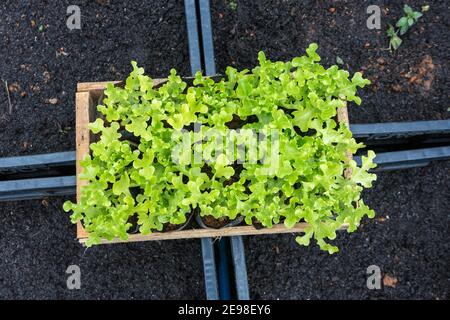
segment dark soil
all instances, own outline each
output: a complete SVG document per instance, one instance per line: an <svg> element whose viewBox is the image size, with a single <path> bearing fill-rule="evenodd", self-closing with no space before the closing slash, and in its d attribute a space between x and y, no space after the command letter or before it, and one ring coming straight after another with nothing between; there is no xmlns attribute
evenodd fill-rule
<svg viewBox="0 0 450 320"><path fill-rule="evenodd" d="M212 216L203 216L202 219L206 226L217 229L219 229L223 227L229 223L231 221L226 217L224 217L217 219Z"/></svg>
<svg viewBox="0 0 450 320"><path fill-rule="evenodd" d="M163 231L161 232L166 232L170 231L181 230L188 228L189 228L190 225L192 221L194 213L192 212L186 215L186 221L185 223L181 225L179 224L175 224L167 223L163 225Z"/></svg>
<svg viewBox="0 0 450 320"><path fill-rule="evenodd" d="M131 70L130 60L135 59L153 77L164 77L173 66L183 75L189 75L189 63L183 1L168 0L160 3L142 0L132 1L41 1L20 2L7 0L1 2L0 41L0 76L9 83L13 111L10 115L4 82L0 82L0 156L75 150L74 118L76 82L123 80ZM99 246L87 250L75 240L75 225L70 224L69 215L62 211L62 203L68 199L52 198L45 200L0 203L0 299L101 299L204 299L204 291L200 241L193 240L153 242ZM76 3L81 9L81 30L70 31L66 26L66 7ZM67 290L67 267L72 264L79 265L81 270L81 290ZM38 31L41 25L45 26L43 32Z"/></svg>
<svg viewBox="0 0 450 320"><path fill-rule="evenodd" d="M179 225L167 223L168 224L164 224L163 228L163 232L175 231L176 230L180 228L180 226Z"/></svg>
<svg viewBox="0 0 450 320"><path fill-rule="evenodd" d="M152 77L165 76L172 66L186 75L190 70L182 1L168 1L163 4L140 0L131 2L115 1L77 1L82 11L82 30L69 31L65 25L67 1L37 1L21 2L7 0L0 4L3 19L0 23L0 75L11 85L12 115L8 113L7 97L2 82L0 90L0 156L74 150L74 98L76 81L123 80L130 70L129 60L136 59ZM297 246L294 235L280 235L245 237L247 264L251 297L258 299L378 298L387 299L449 299L449 214L450 162L446 161L421 168L379 174L373 189L366 193L365 199L378 214L374 220L364 220L359 231L352 234L341 232L335 242L342 251L333 255L320 251L314 243L308 248ZM228 1L212 1L216 57L219 71L223 72L226 65L234 65L240 68L255 66L257 50L264 50L271 59L287 60L302 54L309 43L316 40L325 65L332 65L339 55L351 72L362 70L373 82L370 88L362 90L363 106L350 108L351 122L370 122L448 118L448 8L444 1L433 1L429 10L403 39L404 43L394 55L384 50L389 45L385 33L386 23L395 21L400 15L403 1L378 1L383 11L383 29L378 32L365 28L367 1L340 2L306 1L238 1L237 11L230 10ZM75 240L75 227L62 209L63 197L41 200L0 203L0 299L59 299L150 299L161 298L205 299L200 240L183 240L107 245L85 249ZM380 290L367 290L367 267L371 265L380 266L386 285ZM81 290L67 290L67 266L77 264L81 270ZM406 1L417 9L424 3ZM43 32L37 31L42 24L49 25Z"/></svg>
<svg viewBox="0 0 450 320"><path fill-rule="evenodd" d="M97 246L87 249L79 244L75 237L76 233L75 226L70 223L69 215L62 210L62 205L65 199L57 198L50 198L43 201L39 200L4 203L0 203L1 222L0 227L0 299L204 299L204 289L200 240L152 241L148 242ZM68 290L66 284L68 274L65 273L69 265L79 265L81 272L81 290Z"/></svg>
<svg viewBox="0 0 450 320"><path fill-rule="evenodd" d="M377 213L374 219L364 219L357 232L350 234L344 231L338 233L337 240L333 241L340 249L339 253L332 255L322 251L314 243L309 247L301 247L295 241L295 235L280 235L245 237L246 247L247 267L251 297L255 299L444 299L450 299L449 267L450 263L449 225L450 189L450 161L431 164L427 167L394 172L378 173L378 179L373 188L365 194L365 200ZM398 282L392 287L386 285L380 290L369 290L366 285L367 277L367 268L371 265L378 265L387 284L391 278Z"/></svg>
<svg viewBox="0 0 450 320"><path fill-rule="evenodd" d="M448 53L450 48L449 29L449 10L447 1L432 1L429 10L409 32L402 37L403 43L397 51L392 53L387 50L389 40L386 35L387 23L394 24L402 15L403 4L408 3L418 11L425 2L421 1L380 1L376 3L381 9L381 30L369 30L366 26L367 17L366 8L374 3L370 1L303 1L289 0L237 1L237 10L231 9L230 1L222 0L213 0L211 4L216 62L218 72L223 73L227 65L241 69L254 67L257 62L257 52L263 50L269 59L286 61L303 54L310 43L315 42L320 46L318 52L325 66L336 64L336 58L340 57L344 63L343 67L351 72L362 71L372 82L371 86L359 92L363 101L361 106L349 106L350 121L354 123L449 119L450 115L448 111L449 85Z"/></svg>
<svg viewBox="0 0 450 320"><path fill-rule="evenodd" d="M446 1L432 1L430 9L408 33L402 37L403 43L395 53L388 52L387 23L394 24L402 14L404 2L419 10L426 3L418 1L377 1L382 11L382 30L369 30L366 26L366 8L375 3L368 1L297 1L291 0L237 1L237 10L231 9L230 1L213 0L211 5L217 70L222 74L228 65L241 69L255 67L258 51L263 50L269 59L286 61L303 54L311 41L319 44L319 53L325 66L335 65L337 56L344 61L343 67L351 72L362 71L373 83L360 92L363 102L361 106L349 105L350 121L354 123L448 119L448 93L449 9ZM308 248L297 246L294 235L279 235L246 237L246 253L251 297L257 299L357 299L362 298L403 299L448 299L450 295L449 268L449 214L450 162L446 161L422 168L380 174L372 190L366 192L365 199L377 213L375 220L364 220L359 231L352 234L341 232L335 242L341 249L340 253L333 255L320 251L314 243ZM371 265L379 265L386 284L381 290L367 290L367 267Z"/></svg>
<svg viewBox="0 0 450 320"><path fill-rule="evenodd" d="M175 68L183 75L189 75L189 60L183 1L173 0L158 2L140 0L134 1L102 0L92 1L82 0L75 3L81 10L81 30L69 30L66 26L66 9L73 1L40 0L36 1L17 1L9 0L0 2L0 10L2 17L0 24L0 77L9 83L12 107L12 114L10 114L4 82L0 82L0 156L5 156L75 150L75 94L77 82L116 80L124 80L131 70L130 61L134 59L153 77L166 76L171 68Z"/></svg>

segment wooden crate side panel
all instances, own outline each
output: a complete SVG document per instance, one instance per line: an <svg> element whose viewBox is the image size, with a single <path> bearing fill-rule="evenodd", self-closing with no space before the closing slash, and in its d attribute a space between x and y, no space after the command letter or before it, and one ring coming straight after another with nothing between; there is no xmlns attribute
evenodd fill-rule
<svg viewBox="0 0 450 320"><path fill-rule="evenodd" d="M156 232L148 235L134 234L130 235L128 240L115 239L110 241L102 239L101 244L108 244L130 242L137 242L148 241L165 240L201 238L207 237L210 238L234 236L241 235L241 236L258 235L269 234L290 233L294 234L304 232L306 227L308 227L308 223L298 223L293 228L289 229L282 224L275 225L271 228L257 229L252 226L242 226L219 229L196 229L177 231L166 232L162 233ZM78 240L83 244L87 241L86 237ZM343 224L340 229L344 229L348 227L348 224Z"/></svg>
<svg viewBox="0 0 450 320"><path fill-rule="evenodd" d="M85 185L88 181L80 180L78 176L82 173L83 169L80 165L80 161L84 158L85 155L89 154L90 137L91 137L90 131L88 125L92 120L91 115L94 115L93 110L94 106L92 98L89 92L77 92L76 95L76 162L77 184L77 201L80 201L81 187ZM82 226L80 221L77 224L77 239L89 236Z"/></svg>
<svg viewBox="0 0 450 320"><path fill-rule="evenodd" d="M94 101L97 101L98 99L106 88L108 84L113 84L115 85L123 83L123 81L106 81L104 82L88 82L78 83L77 86L77 92L89 92ZM162 79L158 78L156 79L152 79L153 81L154 86L158 86L168 80L166 79Z"/></svg>

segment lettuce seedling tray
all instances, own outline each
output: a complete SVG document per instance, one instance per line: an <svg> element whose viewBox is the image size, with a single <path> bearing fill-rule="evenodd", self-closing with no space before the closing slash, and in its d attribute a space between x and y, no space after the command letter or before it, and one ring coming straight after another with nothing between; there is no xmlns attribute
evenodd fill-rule
<svg viewBox="0 0 450 320"><path fill-rule="evenodd" d="M89 123L94 121L97 117L96 105L108 83L119 84L121 81L111 81L109 82L98 82L78 83L76 97L76 161L77 183L77 200L79 202L81 187L88 182L80 179L79 176L83 169L80 165L80 161L90 152L90 143L95 141L94 137L89 128ZM129 234L128 240L115 239L110 241L106 240L101 240L102 244L111 243L134 242L157 240L182 239L193 238L216 237L246 235L256 235L286 233L303 233L308 224L301 222L288 229L283 223L275 225L271 228L260 228L258 229L251 225L246 225L222 228L220 229L186 229L177 231L155 232L147 235L137 234ZM337 122L349 124L347 107L337 108ZM88 238L88 233L83 227L80 221L77 224L77 239L82 243L86 242ZM167 79L152 79L155 86L164 83ZM350 177L351 173L348 169L343 173L346 178ZM352 158L349 152L347 155L349 161ZM343 224L340 229L345 229L347 225Z"/></svg>

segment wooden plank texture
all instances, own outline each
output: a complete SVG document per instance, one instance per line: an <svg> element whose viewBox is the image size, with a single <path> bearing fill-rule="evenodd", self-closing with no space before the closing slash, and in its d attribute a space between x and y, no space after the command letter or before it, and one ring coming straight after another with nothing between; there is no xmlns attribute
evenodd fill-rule
<svg viewBox="0 0 450 320"><path fill-rule="evenodd" d="M129 239L125 240L115 239L110 241L106 240L101 241L102 244L106 244L130 242L155 241L156 240L167 240L210 237L214 238L219 237L235 236L239 235L243 236L250 235L275 234L284 233L302 233L308 225L307 223L298 223L293 228L289 229L282 224L275 225L271 228L256 229L252 226L241 226L218 229L194 229L178 231L164 232L155 232L149 235L133 234L129 235ZM85 238L79 239L80 243L84 243L88 240ZM345 229L349 226L345 224L340 227L341 230Z"/></svg>
<svg viewBox="0 0 450 320"><path fill-rule="evenodd" d="M103 82L88 82L78 83L77 86L77 92L89 92L94 100L95 101L99 98L106 88L109 83L116 85L122 84L124 82L122 81L105 81ZM158 86L165 82L168 79L164 79L156 78L158 79L153 79L153 82L154 86Z"/></svg>
<svg viewBox="0 0 450 320"><path fill-rule="evenodd" d="M76 162L77 184L77 201L80 201L81 189L82 186L86 185L87 181L81 180L80 181L79 176L83 169L80 165L80 160L82 160L85 155L89 154L90 137L91 137L90 131L88 126L91 121L93 116L95 115L93 103L90 92L77 92L76 95ZM77 238L83 238L88 236L87 232L85 231L80 222L77 222Z"/></svg>

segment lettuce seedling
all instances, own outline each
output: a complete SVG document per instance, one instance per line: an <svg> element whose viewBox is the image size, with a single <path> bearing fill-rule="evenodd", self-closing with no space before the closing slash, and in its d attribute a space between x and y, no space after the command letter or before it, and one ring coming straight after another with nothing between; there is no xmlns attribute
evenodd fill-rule
<svg viewBox="0 0 450 320"><path fill-rule="evenodd" d="M352 75L335 65L328 68L321 66L316 44L311 44L304 55L287 62L271 62L261 51L258 56L259 64L251 70L238 70L228 67L222 80L216 81L197 73L190 88L172 69L166 83L155 89L152 81L136 63L132 62L133 70L122 87L108 85L105 91L105 98L97 108L99 116L89 127L100 138L89 146L91 151L80 163L84 169L80 177L89 183L81 188L80 201L76 204L69 201L64 204L65 211L73 211L72 222L81 221L89 234L88 246L99 243L103 239L127 239L133 217L137 216L138 231L143 234L164 230L165 224L179 225L185 223L187 215L198 209L201 216L234 219L240 214L249 225L256 223L268 228L282 222L288 229L300 222L308 222L305 234L296 238L299 244L308 245L313 238L322 249L334 254L339 249L327 242L336 238L336 232L343 224L347 224L349 233L355 231L363 216L373 217L374 213L361 199L362 189L370 187L376 176L372 173L374 153L370 150L359 167L349 156L364 146L355 141L347 125L335 121L337 110L352 103L359 105L361 101L356 90L370 83L359 72ZM343 173L352 171L352 176L346 180Z"/></svg>

